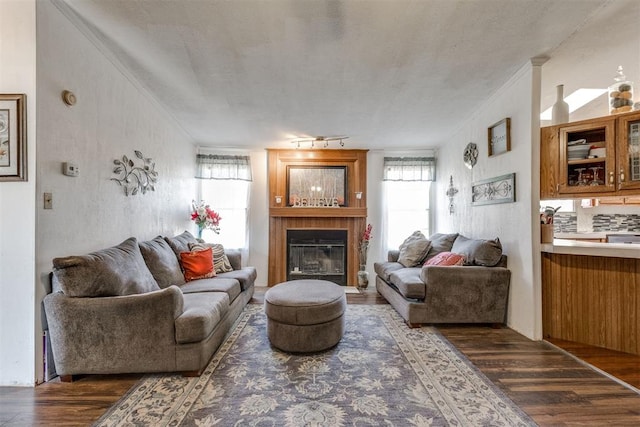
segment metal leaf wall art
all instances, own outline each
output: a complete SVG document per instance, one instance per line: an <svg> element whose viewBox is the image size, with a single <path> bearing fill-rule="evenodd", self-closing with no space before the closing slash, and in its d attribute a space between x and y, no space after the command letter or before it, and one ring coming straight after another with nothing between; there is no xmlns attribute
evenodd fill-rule
<svg viewBox="0 0 640 427"><path fill-rule="evenodd" d="M135 156L143 162L141 166L136 166L133 160L124 155L120 158L113 161L114 164L113 173L120 175L116 178L111 178L111 180L116 182L123 187L126 196L135 195L139 193L146 194L147 191L155 191L155 184L158 178L158 174L155 170L155 162L150 158L145 158L140 151L134 150Z"/></svg>

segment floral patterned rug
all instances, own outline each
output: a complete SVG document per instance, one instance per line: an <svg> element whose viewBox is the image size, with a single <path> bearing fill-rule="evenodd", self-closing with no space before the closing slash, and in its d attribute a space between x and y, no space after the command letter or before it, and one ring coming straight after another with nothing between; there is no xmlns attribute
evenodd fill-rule
<svg viewBox="0 0 640 427"><path fill-rule="evenodd" d="M337 346L325 352L308 355L287 354L272 348L266 335L266 319L261 305L248 305L230 334L199 378L187 378L177 375L149 375L144 378L97 422L96 426L152 425L157 426L451 426L529 426L536 424L499 390L444 338L435 329L427 327L410 329L389 305L348 305L345 336Z"/></svg>

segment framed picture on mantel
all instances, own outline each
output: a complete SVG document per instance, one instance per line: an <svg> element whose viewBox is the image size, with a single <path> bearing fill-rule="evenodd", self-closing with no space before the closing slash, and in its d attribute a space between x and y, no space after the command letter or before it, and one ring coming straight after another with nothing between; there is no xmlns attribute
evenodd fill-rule
<svg viewBox="0 0 640 427"><path fill-rule="evenodd" d="M488 155L493 156L507 152L511 150L510 129L510 118L506 118L488 127Z"/></svg>
<svg viewBox="0 0 640 427"><path fill-rule="evenodd" d="M287 206L294 207L309 207L313 208L324 207L340 207L347 206L346 196L347 180L347 166L287 166Z"/></svg>

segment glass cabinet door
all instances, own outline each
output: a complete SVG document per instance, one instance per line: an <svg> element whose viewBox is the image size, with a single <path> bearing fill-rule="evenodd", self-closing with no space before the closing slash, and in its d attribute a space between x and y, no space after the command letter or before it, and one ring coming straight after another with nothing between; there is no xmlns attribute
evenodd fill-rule
<svg viewBox="0 0 640 427"><path fill-rule="evenodd" d="M560 127L559 132L560 166L559 164L560 173L558 183L558 192L562 194L569 194L604 193L616 191L614 174L616 153L615 138L615 117L606 120Z"/></svg>
<svg viewBox="0 0 640 427"><path fill-rule="evenodd" d="M617 147L618 159L617 170L618 190L633 189L640 189L640 113L635 113L618 118L618 143Z"/></svg>

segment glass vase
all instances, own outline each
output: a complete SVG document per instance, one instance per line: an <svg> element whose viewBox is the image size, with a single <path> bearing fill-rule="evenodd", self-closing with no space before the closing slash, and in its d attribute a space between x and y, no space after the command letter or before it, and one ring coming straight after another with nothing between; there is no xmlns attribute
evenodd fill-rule
<svg viewBox="0 0 640 427"><path fill-rule="evenodd" d="M360 269L357 273L357 280L358 278L357 288L360 290L367 289L367 288L369 284L369 274L366 270L366 265L362 264L364 265L360 265Z"/></svg>

